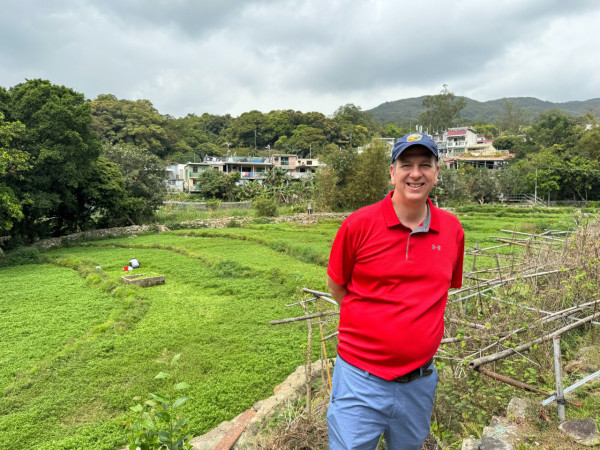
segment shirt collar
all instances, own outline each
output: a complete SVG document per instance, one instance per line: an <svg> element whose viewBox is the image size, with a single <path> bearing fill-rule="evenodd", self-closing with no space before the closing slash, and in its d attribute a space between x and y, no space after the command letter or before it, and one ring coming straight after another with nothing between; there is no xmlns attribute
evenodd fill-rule
<svg viewBox="0 0 600 450"><path fill-rule="evenodd" d="M421 226L413 231L428 231L430 230L439 232L439 216L430 199L428 197L427 202L428 211L427 215ZM402 225L395 212L393 207L392 200L393 190L383 199L383 214L386 225L390 228L395 226Z"/></svg>

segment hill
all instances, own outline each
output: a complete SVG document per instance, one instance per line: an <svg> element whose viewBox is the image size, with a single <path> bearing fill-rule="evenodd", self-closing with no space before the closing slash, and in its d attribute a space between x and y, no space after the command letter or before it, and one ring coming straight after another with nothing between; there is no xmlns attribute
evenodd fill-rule
<svg viewBox="0 0 600 450"><path fill-rule="evenodd" d="M589 112L600 118L600 98L581 101L574 101L559 103L545 101L532 97L509 97L505 98L525 110L532 118L542 111L553 109L558 109L573 115L583 115ZM384 103L368 111L372 114L373 119L380 123L392 123L403 124L407 122L416 122L423 111L422 103L425 96L421 96ZM503 114L503 99L499 99L482 102L465 97L467 105L461 114L462 118L471 122L476 120L490 123L495 121L497 117Z"/></svg>

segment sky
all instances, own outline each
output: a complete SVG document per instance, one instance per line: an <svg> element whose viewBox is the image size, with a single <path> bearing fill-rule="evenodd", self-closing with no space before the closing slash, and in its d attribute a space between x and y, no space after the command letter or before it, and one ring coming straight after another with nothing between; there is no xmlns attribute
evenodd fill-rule
<svg viewBox="0 0 600 450"><path fill-rule="evenodd" d="M596 0L416 0L55 0L0 0L0 86L9 88L28 79L42 78L71 88L92 100L101 94L112 94L121 99L148 99L160 113L176 117L205 113L238 116L245 111L291 109L304 112L317 111L330 116L339 106L351 103L367 111L385 102L440 93L445 83L451 92L480 101L525 96L556 102L600 98L600 2Z"/></svg>

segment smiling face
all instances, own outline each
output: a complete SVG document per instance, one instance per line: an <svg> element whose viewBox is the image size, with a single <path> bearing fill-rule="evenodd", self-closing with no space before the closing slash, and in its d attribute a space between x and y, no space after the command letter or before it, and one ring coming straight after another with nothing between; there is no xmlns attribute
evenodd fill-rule
<svg viewBox="0 0 600 450"><path fill-rule="evenodd" d="M439 167L435 158L429 150L420 146L414 146L404 151L390 167L391 181L395 188L393 198L395 204L411 207L420 206L424 204L429 194L437 182L439 171Z"/></svg>

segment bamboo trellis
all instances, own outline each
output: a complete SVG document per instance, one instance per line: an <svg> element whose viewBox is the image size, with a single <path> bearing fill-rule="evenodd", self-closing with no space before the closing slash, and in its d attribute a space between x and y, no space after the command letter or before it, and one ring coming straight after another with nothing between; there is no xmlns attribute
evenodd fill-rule
<svg viewBox="0 0 600 450"><path fill-rule="evenodd" d="M600 318L600 299L577 304L554 311L535 307L512 299L509 290L517 283L528 283L536 289L541 281L560 277L571 270L561 258L562 247L570 232L551 230L539 234L500 230L509 236L490 236L501 244L482 248L477 243L474 249L466 249L465 256L472 257L471 271L464 273L463 287L449 292L445 316L446 332L436 357L457 362L455 375L465 374L464 367L519 388L548 397L552 394L531 385L495 372L483 366L516 355L522 355L536 346L557 338L569 331L587 324L600 325L595 319ZM483 309L484 302L509 305L533 316L529 324L511 329L505 328L507 323L479 323L467 310L472 307ZM307 303L320 301L335 306L334 310L325 311L272 321L272 325L305 320L320 319L319 324L322 342L337 337L337 331L324 335L323 329L325 324L335 322L339 313L338 306L329 293L306 288L302 291L312 297L286 306L299 305L305 307ZM454 356L443 347L460 342L465 348L465 354ZM476 262L480 262L492 259L491 267L478 270ZM531 338L507 344L521 334L529 334ZM581 313L586 314L583 318L578 317ZM456 330L462 330L457 337Z"/></svg>

